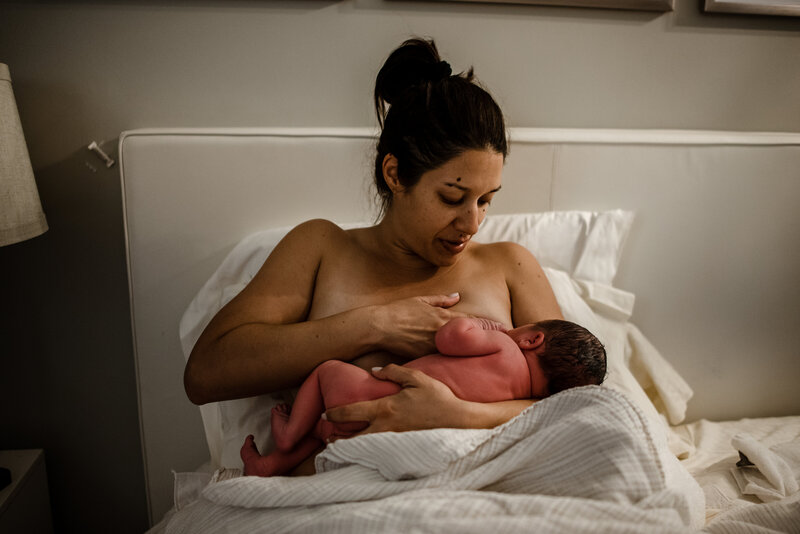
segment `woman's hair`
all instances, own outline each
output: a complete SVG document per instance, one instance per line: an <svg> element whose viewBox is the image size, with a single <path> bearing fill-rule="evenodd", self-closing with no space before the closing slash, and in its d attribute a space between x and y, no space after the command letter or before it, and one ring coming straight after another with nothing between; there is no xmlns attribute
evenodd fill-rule
<svg viewBox="0 0 800 534"><path fill-rule="evenodd" d="M375 179L382 212L390 205L392 194L383 177L383 160L388 153L394 155L398 161L398 177L405 188L412 188L424 173L437 168L468 150L492 150L506 157L508 150L505 127L502 112L490 94L474 82L472 67L465 73L451 74L451 66L440 58L434 41L415 38L407 41L391 53L377 76L374 95L376 112L382 131L378 142L375 163Z"/></svg>
<svg viewBox="0 0 800 534"><path fill-rule="evenodd" d="M541 368L548 381L547 393L551 395L563 390L580 386L601 384L605 378L607 366L605 349L601 342L587 329L572 322L561 320L547 320L536 323L536 327L540 328L545 334L545 349L538 357Z"/></svg>

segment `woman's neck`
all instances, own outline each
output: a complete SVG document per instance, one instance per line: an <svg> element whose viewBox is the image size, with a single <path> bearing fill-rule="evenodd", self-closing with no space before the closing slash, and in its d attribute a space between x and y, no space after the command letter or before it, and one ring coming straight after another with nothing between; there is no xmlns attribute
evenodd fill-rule
<svg viewBox="0 0 800 534"><path fill-rule="evenodd" d="M382 262L385 262L390 269L402 277L409 276L413 278L427 278L450 271L455 265L438 266L414 252L404 238L404 232L400 225L395 223L389 212L376 226L366 229L364 246Z"/></svg>

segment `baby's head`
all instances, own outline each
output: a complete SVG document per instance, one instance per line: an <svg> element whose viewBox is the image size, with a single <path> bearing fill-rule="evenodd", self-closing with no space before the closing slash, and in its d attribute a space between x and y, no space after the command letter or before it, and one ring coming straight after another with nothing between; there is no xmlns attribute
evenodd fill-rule
<svg viewBox="0 0 800 534"><path fill-rule="evenodd" d="M585 328L572 322L561 320L547 320L516 328L508 332L524 352L536 354L542 377L546 380L545 397L570 388L588 385L600 385L606 376L606 353L603 345L594 335Z"/></svg>

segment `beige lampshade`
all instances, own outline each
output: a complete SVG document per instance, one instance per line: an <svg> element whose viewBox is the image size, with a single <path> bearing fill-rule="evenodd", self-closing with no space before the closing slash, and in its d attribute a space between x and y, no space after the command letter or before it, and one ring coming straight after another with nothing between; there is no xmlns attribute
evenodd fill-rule
<svg viewBox="0 0 800 534"><path fill-rule="evenodd" d="M0 246L12 244L40 235L48 229L47 223L42 209L12 88L10 73L7 65L0 63Z"/></svg>

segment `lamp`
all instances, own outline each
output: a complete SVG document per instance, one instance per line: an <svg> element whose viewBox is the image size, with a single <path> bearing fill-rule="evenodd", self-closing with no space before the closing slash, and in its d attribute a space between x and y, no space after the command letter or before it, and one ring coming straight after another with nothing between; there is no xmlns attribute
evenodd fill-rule
<svg viewBox="0 0 800 534"><path fill-rule="evenodd" d="M11 84L10 72L7 65L0 63L0 247L35 237L45 232L48 228L41 205L31 165Z"/></svg>

